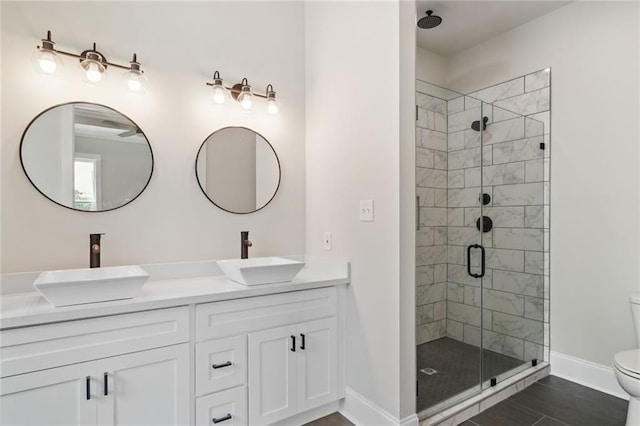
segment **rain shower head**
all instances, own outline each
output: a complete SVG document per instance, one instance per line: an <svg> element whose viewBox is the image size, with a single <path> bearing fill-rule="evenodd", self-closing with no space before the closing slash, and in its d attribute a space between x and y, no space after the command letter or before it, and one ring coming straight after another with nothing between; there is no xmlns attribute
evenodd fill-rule
<svg viewBox="0 0 640 426"><path fill-rule="evenodd" d="M417 24L419 28L424 29L429 29L434 28L438 26L442 23L442 19L440 16L434 15L432 10L428 10L426 13L427 16L423 17L419 20Z"/></svg>

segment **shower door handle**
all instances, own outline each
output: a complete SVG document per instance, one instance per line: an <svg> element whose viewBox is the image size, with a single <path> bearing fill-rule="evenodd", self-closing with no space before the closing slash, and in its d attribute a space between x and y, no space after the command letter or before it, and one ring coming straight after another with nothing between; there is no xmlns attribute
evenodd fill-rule
<svg viewBox="0 0 640 426"><path fill-rule="evenodd" d="M485 260L485 249L482 245L476 244L472 244L467 247L467 270L469 275L475 278L482 278L485 274L486 267ZM476 274L472 273L471 268L471 250L478 247L481 251L481 270L480 274Z"/></svg>
<svg viewBox="0 0 640 426"><path fill-rule="evenodd" d="M420 196L416 196L416 230L419 231L420 229L420 223L421 219L420 214Z"/></svg>

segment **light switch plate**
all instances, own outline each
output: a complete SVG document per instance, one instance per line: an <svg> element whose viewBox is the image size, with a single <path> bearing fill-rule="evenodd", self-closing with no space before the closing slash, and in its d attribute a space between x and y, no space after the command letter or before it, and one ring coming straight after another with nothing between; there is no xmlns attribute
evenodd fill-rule
<svg viewBox="0 0 640 426"><path fill-rule="evenodd" d="M359 221L374 221L374 204L373 200L360 200L359 205Z"/></svg>

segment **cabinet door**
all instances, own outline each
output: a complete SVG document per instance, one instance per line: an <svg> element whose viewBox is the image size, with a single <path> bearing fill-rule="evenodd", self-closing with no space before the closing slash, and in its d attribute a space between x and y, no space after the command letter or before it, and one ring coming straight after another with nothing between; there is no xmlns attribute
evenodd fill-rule
<svg viewBox="0 0 640 426"><path fill-rule="evenodd" d="M59 425L63 426L80 425L96 425L96 417L97 383L95 379L95 362L88 362L62 367L49 369L0 379L0 425ZM89 377L89 389L87 389L87 377Z"/></svg>
<svg viewBox="0 0 640 426"><path fill-rule="evenodd" d="M297 385L298 405L298 411L300 412L337 400L337 354L337 328L336 317L331 317L298 325L299 348Z"/></svg>
<svg viewBox="0 0 640 426"><path fill-rule="evenodd" d="M188 343L108 358L97 361L97 373L100 381L98 409L98 425L155 425L184 425L189 423L189 352Z"/></svg>
<svg viewBox="0 0 640 426"><path fill-rule="evenodd" d="M248 375L249 397L249 422L252 426L270 424L293 415L297 413L296 377L298 342L296 334L298 328L294 325L265 330L248 334L249 350Z"/></svg>

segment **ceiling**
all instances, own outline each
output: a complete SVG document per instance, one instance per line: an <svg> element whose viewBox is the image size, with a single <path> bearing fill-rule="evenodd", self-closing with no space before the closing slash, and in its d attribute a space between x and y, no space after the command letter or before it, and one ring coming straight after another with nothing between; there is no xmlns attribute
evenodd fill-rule
<svg viewBox="0 0 640 426"><path fill-rule="evenodd" d="M74 131L76 136L80 136L107 141L125 142L132 143L147 143L145 136L139 128L130 120L116 111L96 104L82 103L76 103L74 106Z"/></svg>
<svg viewBox="0 0 640 426"><path fill-rule="evenodd" d="M446 0L442 1L416 0L418 20L426 15L426 10L433 10L433 14L442 17L443 21L438 27L431 29L417 29L417 45L422 48L446 57L451 56L563 6L571 1L539 1L524 0L502 1L458 1Z"/></svg>

